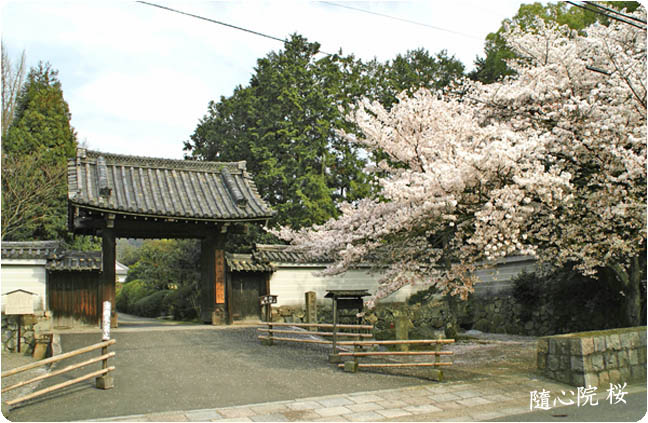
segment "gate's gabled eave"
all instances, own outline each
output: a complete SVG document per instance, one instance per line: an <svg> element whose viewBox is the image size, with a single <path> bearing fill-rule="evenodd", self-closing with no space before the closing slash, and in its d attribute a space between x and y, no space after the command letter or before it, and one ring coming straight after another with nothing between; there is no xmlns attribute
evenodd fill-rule
<svg viewBox="0 0 648 423"><path fill-rule="evenodd" d="M142 217L175 221L228 222L263 221L273 216L274 212L261 198L251 177L246 171L245 162L224 163L129 156L92 151L79 148L75 158L68 161L68 200L71 208L127 217ZM71 230L77 232L75 226L74 219L70 219Z"/></svg>

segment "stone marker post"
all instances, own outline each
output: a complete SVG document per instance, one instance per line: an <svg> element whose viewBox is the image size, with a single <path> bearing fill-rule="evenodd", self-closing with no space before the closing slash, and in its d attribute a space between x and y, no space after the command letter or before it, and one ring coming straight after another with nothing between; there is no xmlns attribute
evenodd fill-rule
<svg viewBox="0 0 648 423"><path fill-rule="evenodd" d="M306 323L317 323L317 317L316 292L312 291L305 292Z"/></svg>
<svg viewBox="0 0 648 423"><path fill-rule="evenodd" d="M398 340L408 340L409 338L408 334L409 326L409 319L407 315L398 315L395 319L395 338ZM409 351L409 345L405 344L400 344L398 348L402 351Z"/></svg>

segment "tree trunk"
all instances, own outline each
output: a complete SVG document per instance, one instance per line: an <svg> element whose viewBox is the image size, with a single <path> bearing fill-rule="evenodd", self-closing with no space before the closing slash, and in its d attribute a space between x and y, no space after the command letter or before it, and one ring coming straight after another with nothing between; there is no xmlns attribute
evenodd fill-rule
<svg viewBox="0 0 648 423"><path fill-rule="evenodd" d="M646 323L644 314L642 312L642 300L643 298L641 284L643 277L644 270L640 263L640 258L637 256L632 259L630 264L627 268L618 264L611 266L617 278L621 281L623 288L623 294L625 298L625 313L627 321L630 326L640 326Z"/></svg>

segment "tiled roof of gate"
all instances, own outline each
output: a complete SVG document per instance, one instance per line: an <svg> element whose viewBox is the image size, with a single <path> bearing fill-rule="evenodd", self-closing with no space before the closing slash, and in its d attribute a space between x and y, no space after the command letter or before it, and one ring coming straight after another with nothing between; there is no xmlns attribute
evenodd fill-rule
<svg viewBox="0 0 648 423"><path fill-rule="evenodd" d="M225 257L227 262L227 265L230 271L242 271L265 272L270 272L274 271L273 267L267 262L257 260L250 254L226 253Z"/></svg>
<svg viewBox="0 0 648 423"><path fill-rule="evenodd" d="M78 149L76 157L68 162L68 199L71 204L101 211L123 214L194 220L232 221L237 220L263 220L275 214L261 198L251 177L246 171L245 162L211 162L128 156Z"/></svg>

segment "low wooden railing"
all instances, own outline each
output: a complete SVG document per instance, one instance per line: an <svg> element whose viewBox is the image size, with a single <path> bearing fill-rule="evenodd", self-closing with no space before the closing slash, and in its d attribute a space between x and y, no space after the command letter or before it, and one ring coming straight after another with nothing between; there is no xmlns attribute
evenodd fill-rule
<svg viewBox="0 0 648 423"><path fill-rule="evenodd" d="M275 334L312 335L339 338L337 337L370 338L374 336L369 331L373 330L373 325L341 324L334 325L330 324L300 323L275 323L263 322L269 328L258 328L258 332L267 333L268 335L260 335L257 337L270 345L275 341L282 341L302 343L334 344L334 341L285 337L279 337L273 335ZM276 329L276 327L293 327L311 329L309 328L328 329L320 331L296 330ZM350 330L352 331L339 332L339 329ZM338 346L342 341L337 341Z"/></svg>
<svg viewBox="0 0 648 423"><path fill-rule="evenodd" d="M49 387L15 399L4 402L8 407L49 393L66 387L95 377L99 378L115 370L115 366L108 366L108 359L115 357L115 352L107 353L107 347L116 343L115 339L111 339L106 341L59 355L3 372L0 377L4 378L10 376L32 369L54 363L102 348L102 355L46 374L2 388L2 393L39 381L66 373L95 363L102 362L102 369L68 381L58 384ZM113 386L109 384L102 383L100 388L107 389Z"/></svg>
<svg viewBox="0 0 648 423"><path fill-rule="evenodd" d="M454 339L437 339L435 340L385 340L379 341L375 340L365 341L339 341L338 345L354 346L355 351L337 353L342 357L350 357L353 359L337 365L346 371L355 373L360 368L378 368L382 367L386 368L403 367L433 367L450 366L453 362L441 361L439 357L452 355L453 351L441 351L442 345L446 344L455 343ZM360 363L358 358L374 356L378 357L401 356L424 356L432 356L436 359L432 362L400 362ZM365 351L361 348L375 345L382 346L405 345L435 345L435 349L422 351ZM435 374L438 380L442 380L443 374L440 370Z"/></svg>

